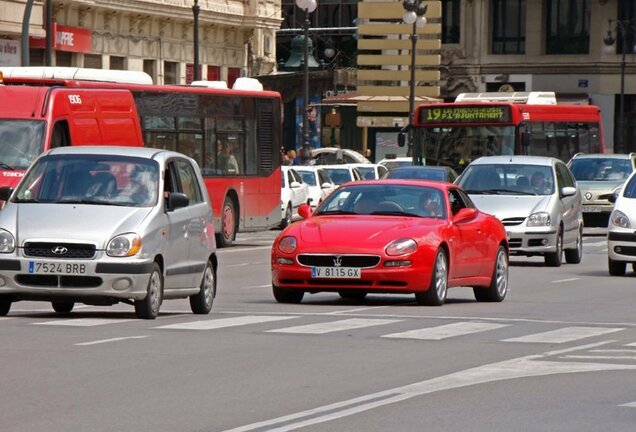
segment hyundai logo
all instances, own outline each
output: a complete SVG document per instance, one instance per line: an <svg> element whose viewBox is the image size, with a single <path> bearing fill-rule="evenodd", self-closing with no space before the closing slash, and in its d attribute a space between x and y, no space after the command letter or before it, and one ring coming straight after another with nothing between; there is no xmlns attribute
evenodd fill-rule
<svg viewBox="0 0 636 432"><path fill-rule="evenodd" d="M335 256L334 259L334 266L337 267L341 267L342 263L342 257L340 256Z"/></svg>
<svg viewBox="0 0 636 432"><path fill-rule="evenodd" d="M51 250L53 254L58 255L65 255L68 251L68 249L66 247L62 246L57 246L51 249Z"/></svg>

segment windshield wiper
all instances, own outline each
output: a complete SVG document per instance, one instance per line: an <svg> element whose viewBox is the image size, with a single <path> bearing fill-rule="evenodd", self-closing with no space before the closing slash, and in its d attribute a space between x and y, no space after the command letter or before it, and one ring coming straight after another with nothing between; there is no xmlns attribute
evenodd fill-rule
<svg viewBox="0 0 636 432"><path fill-rule="evenodd" d="M37 199L31 198L29 199L17 199L13 202L20 203L40 203L41 201Z"/></svg>
<svg viewBox="0 0 636 432"><path fill-rule="evenodd" d="M3 162L0 162L0 167L1 169L10 170L15 170L15 168Z"/></svg>
<svg viewBox="0 0 636 432"><path fill-rule="evenodd" d="M373 215L384 215L395 216L416 217L422 217L421 215L413 213L402 211L394 210L392 211L374 211L370 214Z"/></svg>
<svg viewBox="0 0 636 432"><path fill-rule="evenodd" d="M67 200L59 200L55 203L64 204L78 204L99 205L120 205L117 203L113 203L108 201L88 199L69 199Z"/></svg>

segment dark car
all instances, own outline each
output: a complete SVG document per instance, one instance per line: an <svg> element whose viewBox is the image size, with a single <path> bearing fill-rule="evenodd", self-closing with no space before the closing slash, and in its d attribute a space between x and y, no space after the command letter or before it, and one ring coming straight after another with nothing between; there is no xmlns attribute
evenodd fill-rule
<svg viewBox="0 0 636 432"><path fill-rule="evenodd" d="M453 183L458 176L458 175L452 168L444 166L405 166L399 167L390 170L382 177L385 179L417 179L439 181Z"/></svg>

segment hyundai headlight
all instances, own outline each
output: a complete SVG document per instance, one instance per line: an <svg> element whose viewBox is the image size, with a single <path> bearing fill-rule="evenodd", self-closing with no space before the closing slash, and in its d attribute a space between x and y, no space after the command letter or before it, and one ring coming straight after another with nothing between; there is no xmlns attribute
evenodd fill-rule
<svg viewBox="0 0 636 432"><path fill-rule="evenodd" d="M542 227L551 225L551 221L550 214L546 212L538 212L532 214L528 217L527 226L530 227Z"/></svg>
<svg viewBox="0 0 636 432"><path fill-rule="evenodd" d="M629 217L619 210L614 210L611 215L610 219L612 224L615 226L623 228L631 228Z"/></svg>
<svg viewBox="0 0 636 432"><path fill-rule="evenodd" d="M3 229L0 229L0 253L12 253L15 249L15 239L13 235L9 232Z"/></svg>
<svg viewBox="0 0 636 432"><path fill-rule="evenodd" d="M113 257L128 257L136 255L141 250L142 242L141 237L134 233L127 233L125 234L119 235L110 240L107 246L106 251L107 255Z"/></svg>

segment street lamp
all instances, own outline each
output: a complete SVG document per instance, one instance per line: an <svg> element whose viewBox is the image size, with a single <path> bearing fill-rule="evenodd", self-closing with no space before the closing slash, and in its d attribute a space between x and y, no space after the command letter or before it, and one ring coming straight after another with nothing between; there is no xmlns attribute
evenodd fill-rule
<svg viewBox="0 0 636 432"><path fill-rule="evenodd" d="M410 37L411 41L411 55L410 78L409 107L407 132L408 136L407 156L413 157L413 165L422 165L422 156L419 150L414 155L414 121L415 99L415 77L416 55L416 46L418 38L417 29L425 26L427 21L425 15L427 10L427 6L423 4L423 0L404 0L402 4L405 11L403 17L404 23L413 25Z"/></svg>
<svg viewBox="0 0 636 432"><path fill-rule="evenodd" d="M608 22L610 28L603 40L606 45L609 46L614 45L616 39L612 34L611 27L614 22L616 26L615 29L617 37L620 32L622 44L621 55L620 82L619 113L618 132L616 135L616 142L614 148L614 153L621 153L625 152L624 143L624 115L625 77L627 42L627 33L630 29L634 30L635 19L609 19Z"/></svg>
<svg viewBox="0 0 636 432"><path fill-rule="evenodd" d="M193 25L194 63L194 67L193 80L198 81L202 78L200 77L199 54L199 19L200 7L198 4L198 0L194 0L194 5L192 6L193 16Z"/></svg>
<svg viewBox="0 0 636 432"><path fill-rule="evenodd" d="M303 119L302 134L303 142L300 156L302 164L307 164L311 158L309 147L308 109L309 89L309 71L308 67L309 59L308 49L309 27L310 25L309 14L317 9L317 4L316 0L296 0L296 6L305 12L305 18L303 24L303 77L304 81L303 86Z"/></svg>

